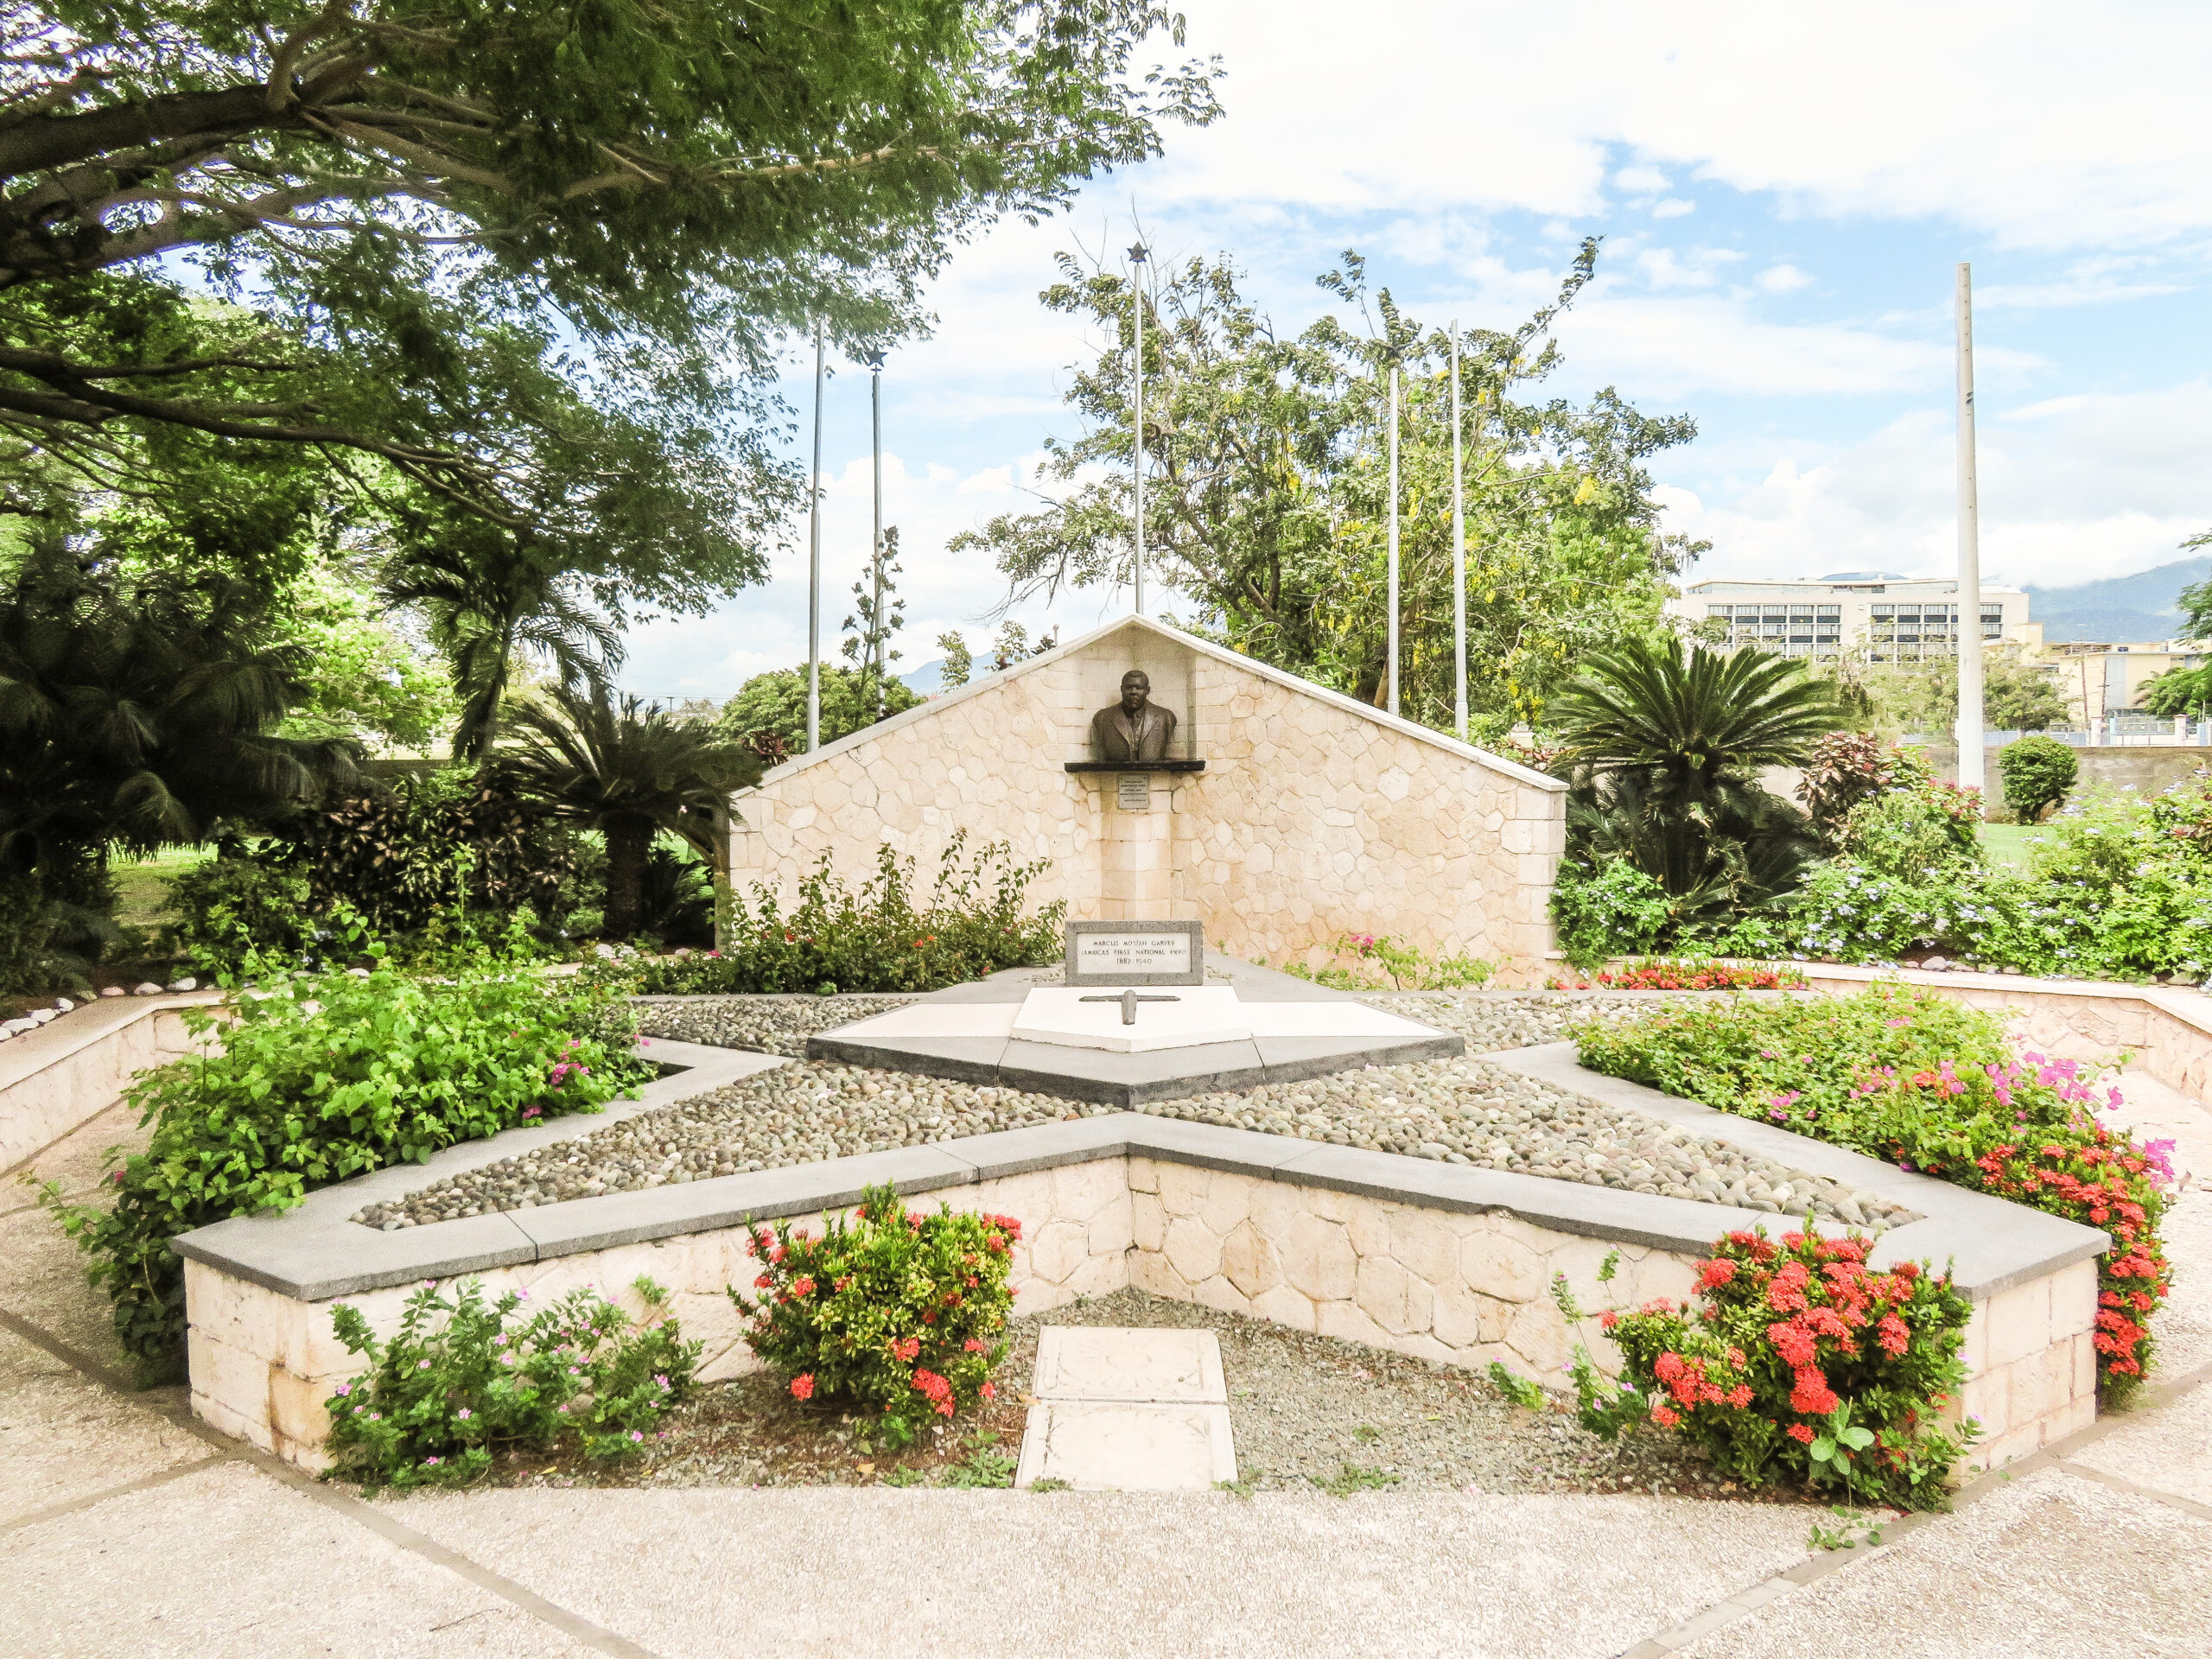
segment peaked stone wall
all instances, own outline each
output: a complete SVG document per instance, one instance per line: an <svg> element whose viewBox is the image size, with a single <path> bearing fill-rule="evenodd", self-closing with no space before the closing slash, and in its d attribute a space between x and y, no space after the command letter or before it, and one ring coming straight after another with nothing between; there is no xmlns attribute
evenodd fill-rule
<svg viewBox="0 0 2212 1659"><path fill-rule="evenodd" d="M1388 934L1434 954L1483 957L1522 983L1538 976L1551 941L1547 908L1564 831L1563 793L1518 768L1378 717L1361 706L1283 680L1166 630L1134 621L936 701L777 770L732 803L731 869L741 891L762 881L785 896L821 855L855 882L871 872L879 842L918 860L925 879L955 833L964 827L972 842L1007 840L1019 860L1050 859L1052 871L1032 889L1039 902L1065 899L1073 918L1173 918L1204 920L1211 944L1243 957L1320 959L1341 933ZM1115 774L1068 774L1064 763L1087 758L1088 720L1128 665L1149 672L1156 700L1176 711L1204 772L1155 775L1147 812L1118 806Z"/></svg>

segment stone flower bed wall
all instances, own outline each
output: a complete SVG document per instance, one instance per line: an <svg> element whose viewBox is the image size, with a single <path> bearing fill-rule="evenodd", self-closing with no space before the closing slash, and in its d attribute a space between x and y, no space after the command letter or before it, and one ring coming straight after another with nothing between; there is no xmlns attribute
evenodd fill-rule
<svg viewBox="0 0 2212 1659"><path fill-rule="evenodd" d="M38 1154L116 1103L137 1072L193 1051L181 1010L219 1000L216 992L97 1001L0 1047L0 1170L8 1170Z"/></svg>
<svg viewBox="0 0 2212 1659"><path fill-rule="evenodd" d="M321 1465L326 1399L357 1364L331 1337L332 1303L350 1301L379 1330L395 1326L404 1299L421 1282L474 1276L544 1297L588 1284L619 1300L641 1273L671 1290L688 1334L707 1342L706 1377L733 1376L753 1364L723 1287L752 1281L741 1221L849 1208L868 1185L890 1181L915 1201L1014 1214L1026 1224L1013 1274L1020 1313L1129 1286L1438 1361L1477 1366L1495 1359L1555 1387L1573 1342L1608 1355L1593 1321L1570 1332L1547 1293L1560 1272L1591 1312L1690 1294L1694 1262L1720 1232L1776 1218L1718 1205L1126 1113L383 1232L346 1220L366 1205L533 1143L588 1133L605 1116L518 1131L325 1190L283 1217L226 1221L176 1241L186 1260L193 1408L212 1425L311 1468ZM1881 1186L1924 1217L1884 1235L1873 1259L1957 1259L1959 1283L1978 1304L1967 1357L1976 1377L1966 1404L1990 1432L1980 1461L2018 1455L2088 1422L2095 1409L2087 1343L2101 1234L1774 1130L1797 1166ZM737 1056L664 1042L657 1058L728 1068ZM647 1090L681 1098L715 1079L678 1073ZM1601 1286L1599 1266L1617 1248L1621 1270ZM1586 1074L1592 1092L1632 1087Z"/></svg>

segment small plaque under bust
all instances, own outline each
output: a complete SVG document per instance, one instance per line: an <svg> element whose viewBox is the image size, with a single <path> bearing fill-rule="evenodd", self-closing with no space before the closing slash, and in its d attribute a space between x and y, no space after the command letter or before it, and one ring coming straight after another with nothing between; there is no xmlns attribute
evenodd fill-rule
<svg viewBox="0 0 2212 1659"><path fill-rule="evenodd" d="M1151 779L1147 773L1122 773L1116 776L1116 809L1122 811L1137 812L1150 811L1151 804Z"/></svg>
<svg viewBox="0 0 2212 1659"><path fill-rule="evenodd" d="M1204 983L1203 923L1194 921L1138 921L1119 922L1070 922L1066 924L1065 983L1070 986L1106 986L1197 985Z"/></svg>

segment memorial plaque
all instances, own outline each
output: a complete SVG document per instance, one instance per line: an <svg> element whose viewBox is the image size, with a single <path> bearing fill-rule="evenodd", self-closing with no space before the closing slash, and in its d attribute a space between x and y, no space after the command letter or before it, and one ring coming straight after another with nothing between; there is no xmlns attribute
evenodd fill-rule
<svg viewBox="0 0 2212 1659"><path fill-rule="evenodd" d="M1151 784L1149 775L1143 773L1125 773L1117 775L1116 808L1122 811L1141 812L1149 811L1151 804Z"/></svg>
<svg viewBox="0 0 2212 1659"><path fill-rule="evenodd" d="M1203 924L1193 921L1071 922L1066 924L1065 983L1071 987L1135 987L1164 985L1198 985L1204 982Z"/></svg>

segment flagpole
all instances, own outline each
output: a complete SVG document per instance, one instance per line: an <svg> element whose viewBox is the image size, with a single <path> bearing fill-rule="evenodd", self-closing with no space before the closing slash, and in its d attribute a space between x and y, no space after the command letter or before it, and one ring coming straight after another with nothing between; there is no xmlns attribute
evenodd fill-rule
<svg viewBox="0 0 2212 1659"><path fill-rule="evenodd" d="M1141 242L1130 249L1135 327L1134 384L1135 423L1134 434L1134 505L1133 524L1134 550L1134 609L1139 616L1144 613L1144 413L1143 393L1143 301L1141 274L1149 251Z"/></svg>
<svg viewBox="0 0 2212 1659"><path fill-rule="evenodd" d="M820 746L821 491L823 391L825 374L825 328L822 319L817 319L810 531L809 647L807 696L807 751L811 752Z"/></svg>
<svg viewBox="0 0 2212 1659"><path fill-rule="evenodd" d="M1400 713L1399 637L1400 573L1399 489L1399 363L1394 348L1389 363L1389 419L1388 618L1387 710L1395 716Z"/></svg>
<svg viewBox="0 0 2212 1659"><path fill-rule="evenodd" d="M1455 711L1455 729L1459 741L1467 741L1469 721L1467 672L1465 543L1464 518L1463 455L1459 334L1455 319L1452 322L1450 365L1452 382L1451 404L1452 428L1452 526L1453 553Z"/></svg>
<svg viewBox="0 0 2212 1659"><path fill-rule="evenodd" d="M874 673L874 693L880 715L882 705L881 680L888 664L880 658L886 645L881 630L881 610L883 601L883 507L880 375L884 357L880 351L870 353L873 473L873 536L871 546L873 597L869 631L874 639L869 650L869 663Z"/></svg>
<svg viewBox="0 0 2212 1659"><path fill-rule="evenodd" d="M1986 786L1983 652L1978 537L1978 508L1970 265L1961 262L1956 268L1958 537L1958 658L1957 776L1960 787L1980 790Z"/></svg>

